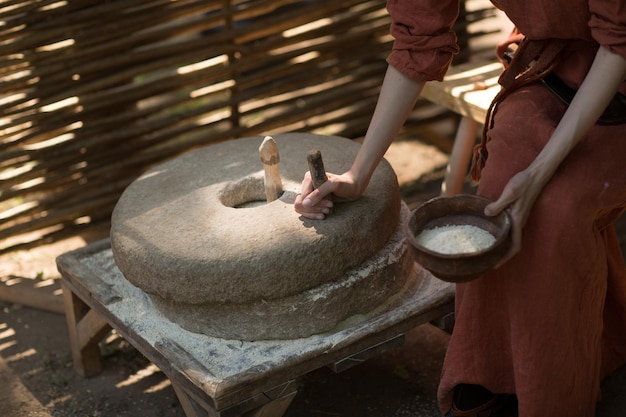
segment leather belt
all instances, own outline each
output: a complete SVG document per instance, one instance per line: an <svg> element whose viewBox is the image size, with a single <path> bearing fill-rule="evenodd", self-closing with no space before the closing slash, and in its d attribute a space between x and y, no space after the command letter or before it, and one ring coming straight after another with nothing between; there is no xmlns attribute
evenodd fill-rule
<svg viewBox="0 0 626 417"><path fill-rule="evenodd" d="M599 118L596 124L605 125L617 125L626 123L626 96L618 92L613 98L605 110ZM541 82L563 102L568 105L570 104L576 94L576 90L570 87L561 80L558 76L553 73L550 73L542 78Z"/></svg>

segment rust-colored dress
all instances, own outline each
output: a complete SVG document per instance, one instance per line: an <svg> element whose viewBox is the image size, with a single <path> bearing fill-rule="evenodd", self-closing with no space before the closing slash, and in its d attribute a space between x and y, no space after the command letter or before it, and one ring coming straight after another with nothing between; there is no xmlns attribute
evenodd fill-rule
<svg viewBox="0 0 626 417"><path fill-rule="evenodd" d="M514 393L518 396L520 417L590 417L594 415L602 378L626 362L626 270L613 223L626 209L626 124L610 126L596 125L565 159L538 199L523 232L522 251L505 265L472 282L457 286L456 323L447 353L439 389L440 408L444 413L450 408L452 388L459 383L479 384L496 393ZM626 58L626 0L499 0L494 2L529 39L559 38L571 40L555 72L573 87L579 86L589 68L599 44ZM499 104L487 146L489 156L483 169L478 193L495 199L512 176L527 167L546 143L565 110L565 106L540 84L531 84L512 93ZM458 10L457 0L389 0L388 8L393 20L392 33L396 40L388 62L402 73L419 81L441 80L456 49L454 37L449 30ZM626 93L626 82L619 90Z"/></svg>

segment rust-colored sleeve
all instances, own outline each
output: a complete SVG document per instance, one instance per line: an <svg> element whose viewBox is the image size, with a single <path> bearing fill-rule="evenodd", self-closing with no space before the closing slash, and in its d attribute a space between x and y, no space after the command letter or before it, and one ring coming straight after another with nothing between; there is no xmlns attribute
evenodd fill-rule
<svg viewBox="0 0 626 417"><path fill-rule="evenodd" d="M387 8L392 19L391 33L394 38L393 49L387 60L389 64L406 76L418 81L442 80L448 68L453 57L458 51L457 39L451 28L459 13L459 0L388 0Z"/></svg>
<svg viewBox="0 0 626 417"><path fill-rule="evenodd" d="M626 1L620 0L590 0L589 3L590 16L589 25L594 40L609 50L626 58Z"/></svg>

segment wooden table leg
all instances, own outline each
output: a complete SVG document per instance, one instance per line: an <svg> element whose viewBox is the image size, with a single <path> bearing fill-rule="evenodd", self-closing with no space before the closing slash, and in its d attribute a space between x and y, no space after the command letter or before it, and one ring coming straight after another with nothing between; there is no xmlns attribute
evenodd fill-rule
<svg viewBox="0 0 626 417"><path fill-rule="evenodd" d="M109 332L111 328L107 322L81 299L70 290L67 286L63 285L63 294L68 331L73 362L76 372L85 377L91 376L101 372L102 368L101 358L98 344L103 337Z"/></svg>

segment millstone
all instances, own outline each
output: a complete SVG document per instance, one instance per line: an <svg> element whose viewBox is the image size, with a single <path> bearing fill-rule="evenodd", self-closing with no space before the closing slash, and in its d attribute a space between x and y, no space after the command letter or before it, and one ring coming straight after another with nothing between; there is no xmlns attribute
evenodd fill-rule
<svg viewBox="0 0 626 417"><path fill-rule="evenodd" d="M154 303L167 317L189 330L223 338L251 340L302 337L330 330L349 317L374 311L402 292L413 273L413 263L404 240L403 225L408 218L408 209L401 201L396 176L386 160L378 166L365 193L356 201L335 204L335 212L322 222L303 219L294 211L293 203L307 166L306 155L310 149L320 149L327 171L342 172L348 169L360 145L348 139L300 133L274 135L280 154L280 173L285 191L278 200L268 203L264 201L263 171L258 152L262 137L232 140L196 149L153 168L132 183L123 193L112 215L111 242L115 261L125 278L150 295Z"/></svg>

